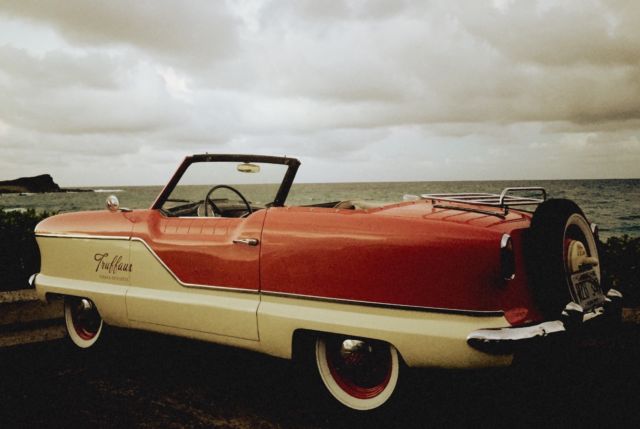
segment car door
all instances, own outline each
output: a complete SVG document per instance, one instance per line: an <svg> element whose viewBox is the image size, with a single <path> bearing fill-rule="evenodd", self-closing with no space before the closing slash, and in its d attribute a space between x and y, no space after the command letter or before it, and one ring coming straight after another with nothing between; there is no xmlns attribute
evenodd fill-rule
<svg viewBox="0 0 640 429"><path fill-rule="evenodd" d="M153 329L153 325L169 327L180 330L202 332L252 340L258 340L256 312L260 300L259 291L259 267L260 241L266 210L257 211L245 218L203 217L167 217L158 210L148 210L141 214L134 228L131 241L131 261L135 268L126 300L128 315L131 325Z"/></svg>

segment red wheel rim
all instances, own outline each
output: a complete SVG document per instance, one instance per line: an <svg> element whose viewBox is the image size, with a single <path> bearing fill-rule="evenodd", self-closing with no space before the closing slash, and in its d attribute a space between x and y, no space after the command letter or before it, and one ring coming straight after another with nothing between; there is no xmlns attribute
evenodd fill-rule
<svg viewBox="0 0 640 429"><path fill-rule="evenodd" d="M326 348L326 356L329 369L334 380L344 391L355 398L362 399L371 399L382 393L389 383L392 373L392 356L388 345L383 343L366 342L361 350L351 352L345 355L342 349L342 340L327 341Z"/></svg>
<svg viewBox="0 0 640 429"><path fill-rule="evenodd" d="M87 310L83 308L82 302L78 300L74 300L69 303L71 317L74 329L78 336L84 340L92 340L99 332L101 319L95 308L93 307Z"/></svg>

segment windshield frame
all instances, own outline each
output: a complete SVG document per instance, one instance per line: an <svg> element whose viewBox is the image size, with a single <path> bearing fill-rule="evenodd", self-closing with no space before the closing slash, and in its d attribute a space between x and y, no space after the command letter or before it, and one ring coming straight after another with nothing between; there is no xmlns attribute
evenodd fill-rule
<svg viewBox="0 0 640 429"><path fill-rule="evenodd" d="M156 199L151 208L154 210L160 209L168 198L190 165L194 163L205 162L217 162L260 163L286 165L288 168L283 178L275 198L271 206L278 207L283 207L288 195L298 169L301 163L298 159L294 158L259 155L227 154L196 154L185 158L171 179Z"/></svg>

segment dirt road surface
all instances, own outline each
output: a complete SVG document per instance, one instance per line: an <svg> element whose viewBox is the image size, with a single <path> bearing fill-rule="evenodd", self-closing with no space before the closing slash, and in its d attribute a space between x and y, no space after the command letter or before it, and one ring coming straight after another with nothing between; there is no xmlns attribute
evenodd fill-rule
<svg viewBox="0 0 640 429"><path fill-rule="evenodd" d="M183 427L250 428L346 428L507 427L640 427L640 326L628 325L612 341L587 348L562 347L556 354L544 353L528 362L508 368L478 371L444 371L422 370L406 372L404 390L391 407L369 416L355 415L334 409L320 393L309 394L313 383L302 375L290 362L249 352L192 341L143 333L119 332L99 353L83 353L69 348L64 340L0 349L0 427L62 427L66 428L105 427L179 428Z"/></svg>

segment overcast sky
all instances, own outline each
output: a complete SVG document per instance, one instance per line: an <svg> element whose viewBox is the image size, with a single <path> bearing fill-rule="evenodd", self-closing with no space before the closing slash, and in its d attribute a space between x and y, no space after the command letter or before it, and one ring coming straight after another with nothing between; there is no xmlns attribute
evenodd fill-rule
<svg viewBox="0 0 640 429"><path fill-rule="evenodd" d="M164 184L185 155L193 153L252 153L295 156L303 161L298 180L315 182L336 181L460 180L640 177L640 2L634 0L568 1L501 0L435 1L366 0L229 1L56 1L0 0L0 180L49 172L61 186Z"/></svg>

